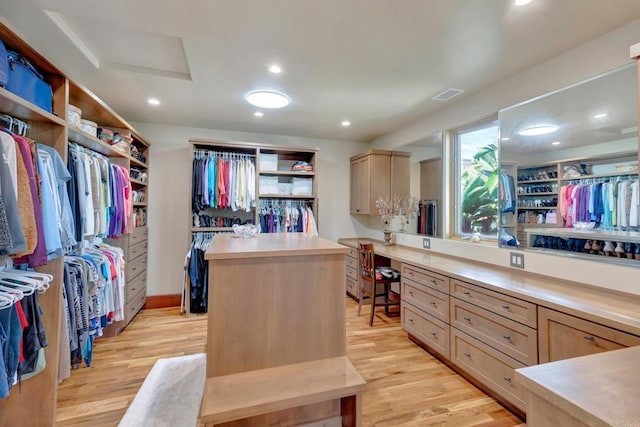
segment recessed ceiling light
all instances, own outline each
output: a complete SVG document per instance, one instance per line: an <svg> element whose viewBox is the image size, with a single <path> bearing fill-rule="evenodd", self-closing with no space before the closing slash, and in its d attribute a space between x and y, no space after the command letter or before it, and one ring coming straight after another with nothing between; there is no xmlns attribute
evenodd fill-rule
<svg viewBox="0 0 640 427"><path fill-rule="evenodd" d="M343 120L341 123L342 126L345 127L349 127L351 124L352 123L348 120Z"/></svg>
<svg viewBox="0 0 640 427"><path fill-rule="evenodd" d="M535 125L537 126L532 126L521 130L517 133L523 136L536 136L549 134L557 131L560 127L553 125Z"/></svg>
<svg viewBox="0 0 640 427"><path fill-rule="evenodd" d="M285 95L281 93L273 91L265 91L262 90L250 92L245 95L245 99L251 104L258 107L263 108L273 109L286 107L290 103L290 99Z"/></svg>
<svg viewBox="0 0 640 427"><path fill-rule="evenodd" d="M504 137L500 139L503 141L508 141L511 139L508 137Z"/></svg>
<svg viewBox="0 0 640 427"><path fill-rule="evenodd" d="M514 0L514 5L517 6L523 6L528 4L532 2L532 0Z"/></svg>
<svg viewBox="0 0 640 427"><path fill-rule="evenodd" d="M269 67L269 70L271 73L278 74L282 72L282 68L279 66L275 64Z"/></svg>
<svg viewBox="0 0 640 427"><path fill-rule="evenodd" d="M254 112L254 116L257 117L263 117L264 115L263 113L258 111L259 112Z"/></svg>
<svg viewBox="0 0 640 427"><path fill-rule="evenodd" d="M554 145L560 145L560 141L555 141L550 144Z"/></svg>
<svg viewBox="0 0 640 427"><path fill-rule="evenodd" d="M594 119L599 119L607 117L609 115L606 113L600 113L593 116Z"/></svg>
<svg viewBox="0 0 640 427"><path fill-rule="evenodd" d="M149 98L147 101L149 105L156 106L160 105L160 100L159 100L156 98Z"/></svg>

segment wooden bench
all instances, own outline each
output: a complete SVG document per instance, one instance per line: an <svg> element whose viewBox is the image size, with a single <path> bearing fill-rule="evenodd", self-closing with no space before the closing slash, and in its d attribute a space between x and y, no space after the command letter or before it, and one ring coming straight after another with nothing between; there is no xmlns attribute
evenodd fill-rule
<svg viewBox="0 0 640 427"><path fill-rule="evenodd" d="M362 426L362 392L367 384L346 356L337 357L293 364L215 377L207 378L200 412L200 420L208 427L223 423L336 399L340 399L340 414L342 418L342 426Z"/></svg>

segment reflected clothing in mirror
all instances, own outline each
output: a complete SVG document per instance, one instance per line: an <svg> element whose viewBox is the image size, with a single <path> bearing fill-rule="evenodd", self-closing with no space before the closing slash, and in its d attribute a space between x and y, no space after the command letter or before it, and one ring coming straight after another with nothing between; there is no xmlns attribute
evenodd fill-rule
<svg viewBox="0 0 640 427"><path fill-rule="evenodd" d="M437 228L437 200L420 200L418 206L418 210L417 233L419 234L431 236L436 236Z"/></svg>

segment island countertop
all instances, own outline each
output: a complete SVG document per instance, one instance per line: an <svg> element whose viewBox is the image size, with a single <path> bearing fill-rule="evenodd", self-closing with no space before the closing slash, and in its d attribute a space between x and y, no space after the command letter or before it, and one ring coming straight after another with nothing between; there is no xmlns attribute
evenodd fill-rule
<svg viewBox="0 0 640 427"><path fill-rule="evenodd" d="M516 380L524 384L533 393L585 424L591 426L640 426L640 386L640 371L636 368L640 355L640 346L628 348L523 368L516 370Z"/></svg>
<svg viewBox="0 0 640 427"><path fill-rule="evenodd" d="M205 260L213 260L251 258L263 258L277 256L306 256L313 255L346 254L349 250L344 246L316 236L310 236L300 233L274 233L272 234L258 234L250 238L239 238L233 235L220 235L215 237L207 249L205 256Z"/></svg>

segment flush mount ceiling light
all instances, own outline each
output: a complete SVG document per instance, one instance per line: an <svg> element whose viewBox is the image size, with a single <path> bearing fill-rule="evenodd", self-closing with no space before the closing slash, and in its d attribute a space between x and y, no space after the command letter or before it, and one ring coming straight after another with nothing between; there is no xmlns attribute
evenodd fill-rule
<svg viewBox="0 0 640 427"><path fill-rule="evenodd" d="M345 127L349 127L351 124L352 123L348 120L343 120L341 123L342 126Z"/></svg>
<svg viewBox="0 0 640 427"><path fill-rule="evenodd" d="M503 141L508 141L511 139L508 137L504 137L500 139Z"/></svg>
<svg viewBox="0 0 640 427"><path fill-rule="evenodd" d="M155 106L159 106L160 105L160 101L156 98L149 98L147 101L149 105Z"/></svg>
<svg viewBox="0 0 640 427"><path fill-rule="evenodd" d="M517 6L524 6L532 2L532 0L514 0L514 5Z"/></svg>
<svg viewBox="0 0 640 427"><path fill-rule="evenodd" d="M257 117L263 117L264 115L263 113L258 111L259 112L254 112L254 116Z"/></svg>
<svg viewBox="0 0 640 427"><path fill-rule="evenodd" d="M274 109L286 107L290 102L289 97L281 93L273 91L268 91L260 90L258 91L253 91L246 94L245 97L246 101L253 105L257 107L263 108Z"/></svg>
<svg viewBox="0 0 640 427"><path fill-rule="evenodd" d="M537 136L549 134L557 131L560 127L553 125L536 125L520 130L517 134L524 136Z"/></svg>
<svg viewBox="0 0 640 427"><path fill-rule="evenodd" d="M595 119L599 119L607 117L609 115L606 113L598 113L600 114L596 114L592 117Z"/></svg>
<svg viewBox="0 0 640 427"><path fill-rule="evenodd" d="M560 145L560 141L555 141L551 143L552 145L557 146L555 145Z"/></svg>
<svg viewBox="0 0 640 427"><path fill-rule="evenodd" d="M273 64L268 68L271 73L278 74L282 72L282 68L276 64Z"/></svg>

